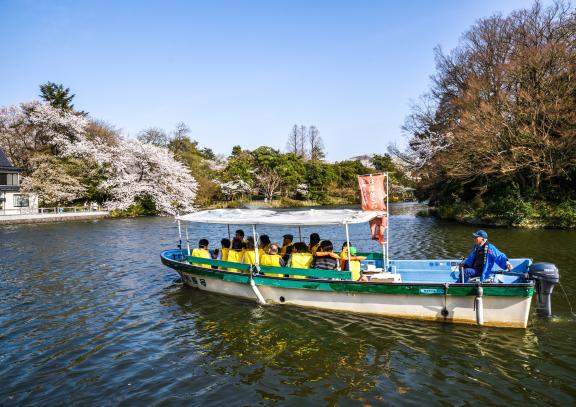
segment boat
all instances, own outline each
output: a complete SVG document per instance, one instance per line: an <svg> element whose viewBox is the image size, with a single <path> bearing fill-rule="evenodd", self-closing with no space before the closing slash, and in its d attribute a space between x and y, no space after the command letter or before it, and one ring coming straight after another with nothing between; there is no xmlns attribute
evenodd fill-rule
<svg viewBox="0 0 576 407"><path fill-rule="evenodd" d="M180 243L177 249L162 251L161 262L176 271L185 285L206 291L254 300L263 305L274 304L309 307L333 311L380 315L390 317L501 327L527 328L532 300L536 292L538 315L551 316L551 296L554 286L559 280L558 268L550 263L534 263L528 258L509 259L513 270L501 270L496 265L490 282L477 281L464 283L459 271L460 259L412 260L389 259L387 244L381 253L356 253L367 258L361 261L362 272L369 277L369 281L352 281L350 271L341 271L265 266L258 264L258 250L255 251L256 265L244 264L192 256L190 249L190 237L186 226L186 247L182 246L181 223L249 225L257 242L257 228L261 226L290 227L339 225L344 227L346 242L350 242L348 226L352 224L373 222L388 216L387 212L344 209L322 210L277 211L257 209L218 209L197 212L176 217L180 233Z"/></svg>

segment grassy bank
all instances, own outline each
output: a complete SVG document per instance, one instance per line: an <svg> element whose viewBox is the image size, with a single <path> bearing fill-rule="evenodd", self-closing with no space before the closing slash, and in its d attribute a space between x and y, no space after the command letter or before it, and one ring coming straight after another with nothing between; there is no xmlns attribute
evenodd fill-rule
<svg viewBox="0 0 576 407"><path fill-rule="evenodd" d="M432 215L444 219L455 220L459 222L481 226L521 227L526 228L551 228L576 229L576 200L567 200L557 204L552 204L548 202L519 200L509 201L504 199L484 206L476 207L471 203L459 202L439 205L435 208L431 208L420 215Z"/></svg>

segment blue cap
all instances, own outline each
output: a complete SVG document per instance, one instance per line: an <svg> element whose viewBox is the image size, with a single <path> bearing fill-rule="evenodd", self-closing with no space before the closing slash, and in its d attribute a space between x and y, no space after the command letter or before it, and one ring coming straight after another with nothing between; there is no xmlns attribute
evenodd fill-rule
<svg viewBox="0 0 576 407"><path fill-rule="evenodd" d="M488 239L488 235L486 231L482 230L479 230L472 234L475 237L480 237L486 239Z"/></svg>

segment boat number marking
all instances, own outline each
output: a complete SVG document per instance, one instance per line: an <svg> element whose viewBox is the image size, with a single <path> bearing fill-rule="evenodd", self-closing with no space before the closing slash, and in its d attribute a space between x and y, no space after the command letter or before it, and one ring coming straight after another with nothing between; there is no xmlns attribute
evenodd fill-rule
<svg viewBox="0 0 576 407"><path fill-rule="evenodd" d="M444 289L442 288L420 288L419 291L420 294L444 294Z"/></svg>
<svg viewBox="0 0 576 407"><path fill-rule="evenodd" d="M205 287L206 287L206 283L204 279L199 279L201 285Z"/></svg>
<svg viewBox="0 0 576 407"><path fill-rule="evenodd" d="M193 277L192 275L191 279L193 284L197 285L198 283L196 277Z"/></svg>

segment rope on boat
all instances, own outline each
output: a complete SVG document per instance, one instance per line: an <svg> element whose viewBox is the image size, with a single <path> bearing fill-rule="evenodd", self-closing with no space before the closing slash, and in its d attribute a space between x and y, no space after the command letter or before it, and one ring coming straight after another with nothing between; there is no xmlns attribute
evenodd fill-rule
<svg viewBox="0 0 576 407"><path fill-rule="evenodd" d="M561 284L558 281L558 284L563 292L570 309L570 314L571 312L572 316L576 316L576 313L573 312L573 309L571 303L569 299L569 297Z"/></svg>

